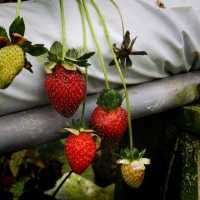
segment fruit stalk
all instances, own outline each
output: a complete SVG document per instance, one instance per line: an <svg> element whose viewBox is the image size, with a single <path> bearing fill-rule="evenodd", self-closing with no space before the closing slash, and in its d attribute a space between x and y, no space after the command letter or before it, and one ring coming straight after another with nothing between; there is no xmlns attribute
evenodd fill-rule
<svg viewBox="0 0 200 200"><path fill-rule="evenodd" d="M86 0L82 0L83 5L87 21L93 38L96 48L99 59L100 66L103 72L105 80L105 85L106 89L110 89L109 83L108 74L105 64L104 59L102 54L102 50L100 46L99 41L98 41L96 33L95 33L91 18L87 7Z"/></svg>
<svg viewBox="0 0 200 200"><path fill-rule="evenodd" d="M123 17L121 11L115 0L110 0L113 5L116 9L120 17L122 29L122 33L124 37L125 34L124 22Z"/></svg>
<svg viewBox="0 0 200 200"><path fill-rule="evenodd" d="M126 83L126 79L123 74L120 67L119 63L113 49L112 43L109 32L107 26L106 22L103 15L102 15L100 10L98 6L95 1L96 0L91 0L93 6L96 11L101 23L103 27L105 36L108 44L112 53L113 59L114 59L116 68L118 72L124 88L125 94L126 105L128 114L128 123L129 135L130 149L133 149L133 134L131 116L131 110L130 101L127 89Z"/></svg>
<svg viewBox="0 0 200 200"><path fill-rule="evenodd" d="M82 26L83 36L82 34L83 40L82 38L83 42L82 46L84 53L87 49L87 41L86 26L86 22L84 12L84 8L82 3L81 0L77 0L78 5L79 7L79 11L81 16L81 20ZM80 125L83 125L85 114L86 100L86 96L83 102L81 114L80 121ZM85 67L85 75L86 85L88 81L88 69L89 68Z"/></svg>
<svg viewBox="0 0 200 200"><path fill-rule="evenodd" d="M64 60L65 55L67 46L66 43L66 25L65 21L64 8L64 0L60 0L59 2L60 6L60 10L61 24L61 29L62 45L62 49L63 47L62 52L62 60Z"/></svg>
<svg viewBox="0 0 200 200"><path fill-rule="evenodd" d="M16 11L16 17L19 17L20 16L21 4L21 0L17 0Z"/></svg>

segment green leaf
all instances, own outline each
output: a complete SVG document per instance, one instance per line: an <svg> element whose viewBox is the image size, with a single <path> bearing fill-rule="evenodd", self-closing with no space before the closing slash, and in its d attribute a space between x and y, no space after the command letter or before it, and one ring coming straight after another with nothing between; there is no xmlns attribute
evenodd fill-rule
<svg viewBox="0 0 200 200"><path fill-rule="evenodd" d="M29 49L27 51L30 55L35 56L40 56L44 54L48 51L47 48L45 48L43 44L37 44L33 45L30 45Z"/></svg>
<svg viewBox="0 0 200 200"><path fill-rule="evenodd" d="M59 57L60 58L62 58L62 51L63 47L61 43L57 41L53 43L50 49L50 53Z"/></svg>
<svg viewBox="0 0 200 200"><path fill-rule="evenodd" d="M2 27L0 25L0 36L8 38L8 36L6 30Z"/></svg>
<svg viewBox="0 0 200 200"><path fill-rule="evenodd" d="M24 52L28 52L31 47L32 43L29 41L27 41L20 45L21 49L22 48Z"/></svg>
<svg viewBox="0 0 200 200"><path fill-rule="evenodd" d="M25 30L25 26L24 21L22 17L17 17L12 23L10 26L9 30L9 34L12 40L12 35L13 33L17 33L23 36L24 36Z"/></svg>
<svg viewBox="0 0 200 200"><path fill-rule="evenodd" d="M23 162L26 155L27 150L26 152L26 150L21 150L23 151L19 151L12 154L11 159L9 163L10 169L14 177L16 177L18 173L20 166Z"/></svg>
<svg viewBox="0 0 200 200"><path fill-rule="evenodd" d="M82 51L82 49L78 48L79 49L71 48L73 49L68 49L67 53L66 51L66 56L64 57L69 58L76 59L81 55Z"/></svg>
<svg viewBox="0 0 200 200"><path fill-rule="evenodd" d="M96 52L89 52L85 54L78 58L78 60L86 60L93 56L95 53Z"/></svg>

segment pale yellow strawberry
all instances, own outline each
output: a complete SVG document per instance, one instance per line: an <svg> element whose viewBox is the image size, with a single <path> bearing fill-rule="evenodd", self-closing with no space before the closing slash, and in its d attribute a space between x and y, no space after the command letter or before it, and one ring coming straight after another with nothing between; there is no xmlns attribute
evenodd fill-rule
<svg viewBox="0 0 200 200"><path fill-rule="evenodd" d="M25 57L24 52L21 47L20 47L17 45L10 45L0 49L0 89L3 89L9 86L9 85L20 71L21 71L25 64Z"/></svg>
<svg viewBox="0 0 200 200"><path fill-rule="evenodd" d="M143 182L145 173L145 169L144 165L134 166L135 165L132 163L130 164L122 164L121 167L121 172L124 180L127 184L133 188L139 188ZM138 164L136 163L134 164L136 165Z"/></svg>

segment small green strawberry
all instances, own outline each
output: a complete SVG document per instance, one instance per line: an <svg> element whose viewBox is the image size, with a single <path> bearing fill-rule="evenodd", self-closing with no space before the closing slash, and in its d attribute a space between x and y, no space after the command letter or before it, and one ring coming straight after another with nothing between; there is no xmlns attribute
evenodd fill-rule
<svg viewBox="0 0 200 200"><path fill-rule="evenodd" d="M116 162L121 165L121 173L124 180L127 184L128 185L133 188L139 188L143 182L145 174L145 165L149 165L150 163L150 159L146 158L143 158L145 151L140 152L136 149L135 148L131 150L129 149L125 149L121 151L121 159Z"/></svg>
<svg viewBox="0 0 200 200"><path fill-rule="evenodd" d="M38 56L43 54L47 51L45 47L41 44L32 45L32 43L25 38L24 37L25 27L24 23L23 18L19 17L17 17L10 26L9 31L9 38L6 30L2 27L0 25L0 89L4 89L8 87L12 82L18 73L24 68L25 68L32 72L31 68L31 64L27 61L26 57L26 53L28 53L33 56Z"/></svg>

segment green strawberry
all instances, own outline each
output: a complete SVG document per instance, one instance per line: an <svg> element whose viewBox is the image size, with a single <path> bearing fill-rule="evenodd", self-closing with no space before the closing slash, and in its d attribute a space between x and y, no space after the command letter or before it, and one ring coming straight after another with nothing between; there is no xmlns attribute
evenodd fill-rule
<svg viewBox="0 0 200 200"><path fill-rule="evenodd" d="M26 53L28 53L33 56L39 56L47 52L47 49L41 44L36 44L34 45L24 37L25 30L25 26L23 18L19 17L17 17L12 23L9 28L9 37L8 35L5 28L4 28L0 26L0 89L4 89L8 87L14 79L19 72L24 68L25 68L31 72L32 72L31 68L31 64L27 61L26 57Z"/></svg>
<svg viewBox="0 0 200 200"><path fill-rule="evenodd" d="M25 57L24 52L20 46L16 45L9 45L11 46L2 47L4 48L0 49L0 89L4 89L4 88L8 87L8 86L19 72L21 71L25 64Z"/></svg>

